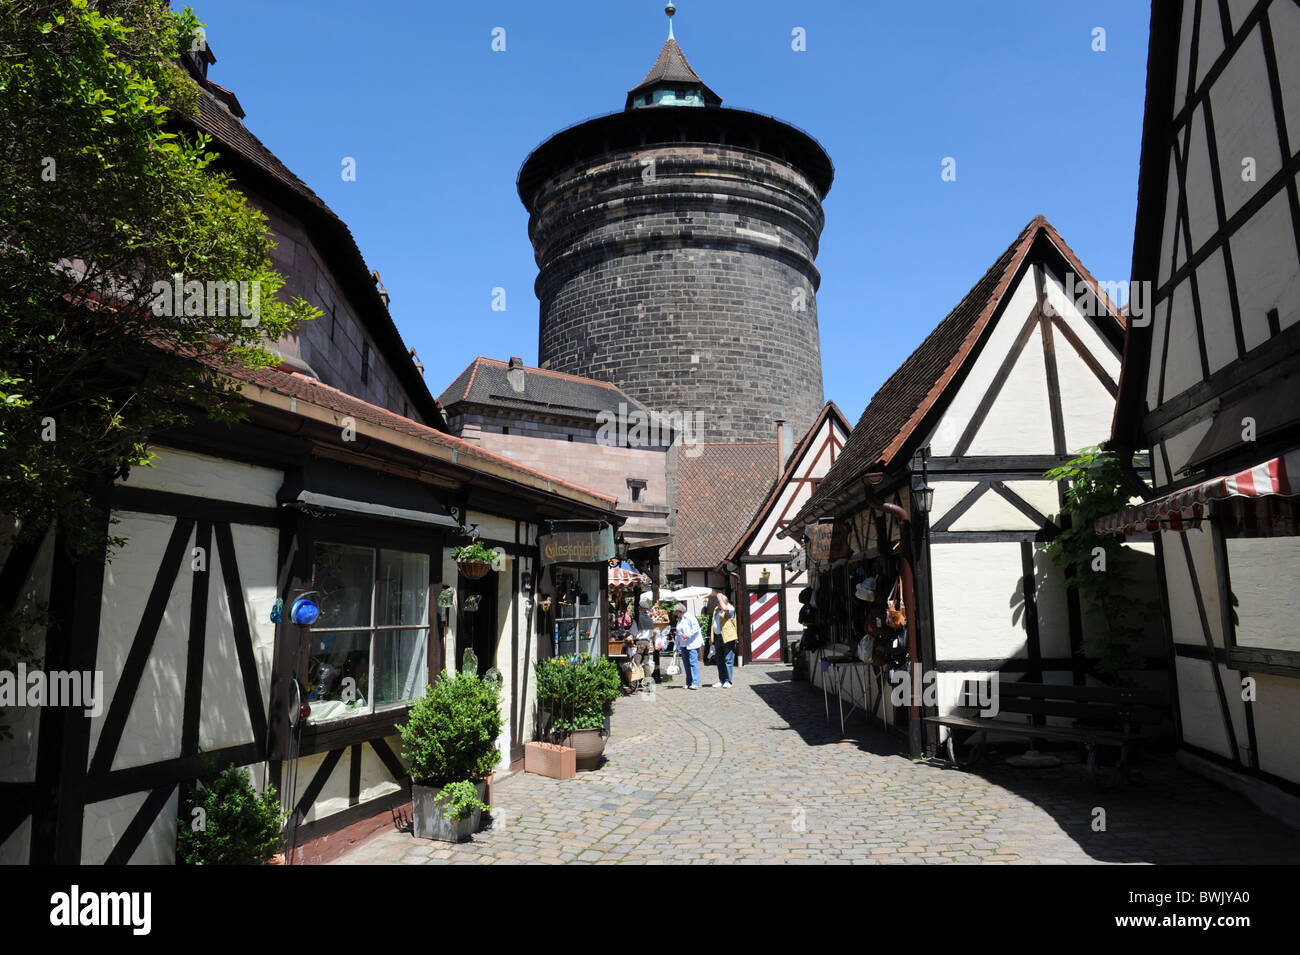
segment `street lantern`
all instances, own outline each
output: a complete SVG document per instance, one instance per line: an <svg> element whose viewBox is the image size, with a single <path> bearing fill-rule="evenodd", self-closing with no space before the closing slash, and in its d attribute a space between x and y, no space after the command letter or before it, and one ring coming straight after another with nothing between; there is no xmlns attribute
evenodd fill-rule
<svg viewBox="0 0 1300 955"><path fill-rule="evenodd" d="M625 536L620 533L616 540L616 553L620 561L626 561L629 556L629 547Z"/></svg>
<svg viewBox="0 0 1300 955"><path fill-rule="evenodd" d="M932 506L934 490L923 477L920 485L912 490L912 495L917 513L923 515L929 515Z"/></svg>

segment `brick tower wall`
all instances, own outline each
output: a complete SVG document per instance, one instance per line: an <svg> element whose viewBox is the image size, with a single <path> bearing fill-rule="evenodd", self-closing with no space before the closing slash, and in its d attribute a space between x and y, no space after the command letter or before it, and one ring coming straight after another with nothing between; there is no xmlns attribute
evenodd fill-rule
<svg viewBox="0 0 1300 955"><path fill-rule="evenodd" d="M540 271L535 288L541 304L539 363L543 367L608 381L656 412L686 414L704 426L696 441L771 441L776 418L785 418L795 435L803 435L824 404L815 293L820 281L814 260L824 219L816 187L800 170L762 153L735 147L681 143L647 146L582 160L546 180L536 197L529 229Z"/></svg>

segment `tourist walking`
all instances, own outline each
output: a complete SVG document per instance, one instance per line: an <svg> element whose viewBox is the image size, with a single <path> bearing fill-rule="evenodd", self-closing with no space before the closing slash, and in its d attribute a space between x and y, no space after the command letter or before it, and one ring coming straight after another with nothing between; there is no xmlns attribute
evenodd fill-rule
<svg viewBox="0 0 1300 955"><path fill-rule="evenodd" d="M714 688L732 688L733 670L736 650L738 646L738 628L736 618L736 610L723 593L719 592L715 596L715 609L712 616L713 653L718 672L718 681L713 684Z"/></svg>
<svg viewBox="0 0 1300 955"><path fill-rule="evenodd" d="M675 633L676 646L682 658L687 689L698 689L700 684L699 661L699 652L704 643L704 638L697 620L693 614L688 613L686 605L679 602L676 606L675 611L677 618Z"/></svg>

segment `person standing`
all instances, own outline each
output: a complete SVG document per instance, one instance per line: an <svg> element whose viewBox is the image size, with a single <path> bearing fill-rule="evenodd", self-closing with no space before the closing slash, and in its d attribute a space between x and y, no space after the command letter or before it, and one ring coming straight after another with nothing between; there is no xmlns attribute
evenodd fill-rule
<svg viewBox="0 0 1300 955"><path fill-rule="evenodd" d="M718 681L713 684L714 688L732 688L733 670L736 650L738 646L738 631L735 608L723 593L719 592L715 596L715 608L712 619L712 630L714 657L718 672Z"/></svg>
<svg viewBox="0 0 1300 955"><path fill-rule="evenodd" d="M675 609L677 619L675 631L675 641L682 658L687 689L698 689L700 680L699 667L699 652L705 641L699 625L694 615L689 613L685 604L678 602Z"/></svg>

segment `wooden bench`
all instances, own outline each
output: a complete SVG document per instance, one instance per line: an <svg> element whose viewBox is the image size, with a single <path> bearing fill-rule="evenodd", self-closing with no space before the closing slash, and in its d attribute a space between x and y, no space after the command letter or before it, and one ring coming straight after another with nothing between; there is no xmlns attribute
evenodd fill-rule
<svg viewBox="0 0 1300 955"><path fill-rule="evenodd" d="M1139 738L1142 727L1158 725L1166 720L1167 698L1163 691L1141 688L1061 685L998 681L998 698L989 702L997 711L988 717L956 715L924 717L924 722L956 729L971 729L976 735L973 758L963 765L970 765L983 757L989 732L1020 736L1035 740L1081 741L1087 749L1089 772L1095 783L1101 784L1095 749L1102 745L1116 747L1121 751L1114 777L1126 778L1130 744ZM979 680L966 680L962 690L962 706L979 708ZM1057 717L1073 720L1069 726L1032 723L1033 718ZM1029 723L997 719L1004 714L1026 714L1032 718ZM947 746L950 760L957 765L953 736L950 731Z"/></svg>

